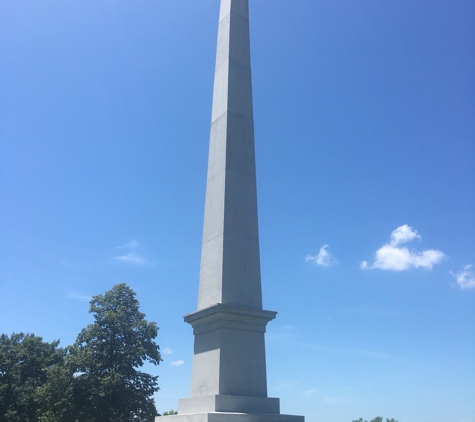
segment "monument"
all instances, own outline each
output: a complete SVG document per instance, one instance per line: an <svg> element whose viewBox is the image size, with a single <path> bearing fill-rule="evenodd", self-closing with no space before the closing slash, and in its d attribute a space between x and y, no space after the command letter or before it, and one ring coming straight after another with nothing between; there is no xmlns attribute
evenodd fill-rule
<svg viewBox="0 0 475 422"><path fill-rule="evenodd" d="M276 317L276 312L262 310L257 204L251 72L250 61L249 17L248 0L221 0L219 23L205 207L198 304L197 311L185 316L185 321L192 325L195 338L190 398L179 400L178 415L167 417L180 422L304 422L304 416L281 415L279 399L267 397L267 384L264 335L267 323Z"/></svg>

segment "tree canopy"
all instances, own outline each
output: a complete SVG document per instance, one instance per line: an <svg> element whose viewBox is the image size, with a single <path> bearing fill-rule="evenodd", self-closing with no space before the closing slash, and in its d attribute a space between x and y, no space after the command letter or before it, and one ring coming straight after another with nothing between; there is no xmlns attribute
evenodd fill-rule
<svg viewBox="0 0 475 422"><path fill-rule="evenodd" d="M42 338L32 334L14 333L10 336L4 334L0 335L0 420L5 420L11 422L37 420L37 415L40 405L36 393L37 389L47 381L47 369L59 363L63 358L63 350L58 348L59 340L52 343L44 342Z"/></svg>
<svg viewBox="0 0 475 422"><path fill-rule="evenodd" d="M162 360L158 346L154 340L159 332L155 322L148 322L140 309L134 291L125 284L118 284L102 295L94 296L89 304L95 321L80 332L74 344L63 350L57 347L59 342L43 343L41 338L33 335L14 334L10 337L2 335L0 339L0 421L57 422L152 422L157 413L152 395L159 390L157 377L138 370L147 362L156 365Z"/></svg>
<svg viewBox="0 0 475 422"><path fill-rule="evenodd" d="M154 341L158 333L158 326L153 322L146 322L144 314L139 311L139 303L135 297L135 292L125 284L118 284L103 295L94 296L91 302L90 310L96 321L81 331L71 351L76 364L77 382L83 384L88 393L83 404L96 421L148 421L157 414L152 395L158 390L157 377L137 370L147 361L157 366L161 360L159 347Z"/></svg>

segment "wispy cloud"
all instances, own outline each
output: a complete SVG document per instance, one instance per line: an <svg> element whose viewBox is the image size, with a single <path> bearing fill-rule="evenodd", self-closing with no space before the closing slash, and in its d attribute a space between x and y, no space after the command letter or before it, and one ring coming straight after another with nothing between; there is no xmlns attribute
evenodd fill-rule
<svg viewBox="0 0 475 422"><path fill-rule="evenodd" d="M329 396L325 396L323 400L327 403L333 405L341 404L343 400L337 397Z"/></svg>
<svg viewBox="0 0 475 422"><path fill-rule="evenodd" d="M141 256L133 252L130 252L124 255L114 257L114 260L134 265L142 266L146 266L150 264L148 260Z"/></svg>
<svg viewBox="0 0 475 422"><path fill-rule="evenodd" d="M172 366L180 366L184 365L184 361L182 360L176 360L178 361L174 361L169 364Z"/></svg>
<svg viewBox="0 0 475 422"><path fill-rule="evenodd" d="M92 297L86 295L74 293L69 293L67 297L71 299L72 299L84 302L90 302L92 299Z"/></svg>
<svg viewBox="0 0 475 422"><path fill-rule="evenodd" d="M308 389L303 392L303 396L306 398L312 398L317 392L317 390L315 389Z"/></svg>
<svg viewBox="0 0 475 422"><path fill-rule="evenodd" d="M305 398L314 400L317 399L320 401L322 400L325 403L332 405L336 405L344 403L343 399L334 395L323 395L322 397L322 392L319 392L317 389L314 388L310 389L304 390L302 394Z"/></svg>
<svg viewBox="0 0 475 422"><path fill-rule="evenodd" d="M385 309L365 307L354 307L352 308L348 308L341 311L341 314L346 315L353 315L360 314L364 315L385 316L395 317L400 316L404 316L404 313L397 311Z"/></svg>
<svg viewBox="0 0 475 422"><path fill-rule="evenodd" d="M397 271L403 271L412 267L417 268L422 267L430 270L435 265L441 262L445 255L439 250L427 250L420 252L411 251L403 245L416 239L422 239L418 232L407 225L404 225L399 227L391 233L391 237L390 242L384 245L376 251L374 262L371 266L367 261L363 261L360 266L363 269L377 269Z"/></svg>
<svg viewBox="0 0 475 422"><path fill-rule="evenodd" d="M452 276L455 278L457 283L462 290L467 289L475 288L475 275L473 271L472 272L473 265L468 265L464 266L463 270L458 273L455 273L451 272Z"/></svg>
<svg viewBox="0 0 475 422"><path fill-rule="evenodd" d="M174 353L173 352L172 349L167 347L168 348L164 348L162 351L162 354L170 355Z"/></svg>
<svg viewBox="0 0 475 422"><path fill-rule="evenodd" d="M274 385L274 389L275 388L279 390L290 390L295 388L296 384L297 383L293 380L282 380L280 381Z"/></svg>
<svg viewBox="0 0 475 422"><path fill-rule="evenodd" d="M371 350L351 349L346 349L328 348L311 344L301 344L301 347L320 353L325 353L341 355L348 355L367 359L371 359L385 361L399 362L404 361L404 358L388 353Z"/></svg>
<svg viewBox="0 0 475 422"><path fill-rule="evenodd" d="M266 337L267 341L278 341L283 340L289 338L294 328L290 325L283 325L285 326L280 326L268 328L267 331Z"/></svg>
<svg viewBox="0 0 475 422"><path fill-rule="evenodd" d="M389 353L373 351L363 350L339 350L334 353L338 353L351 355L365 358L381 360L386 361L401 361L402 359Z"/></svg>
<svg viewBox="0 0 475 422"><path fill-rule="evenodd" d="M325 244L327 245L325 245L321 247L319 252L316 256L308 255L307 255L305 259L307 262L310 261L320 266L327 267L338 262L334 256L328 251L329 245Z"/></svg>
<svg viewBox="0 0 475 422"><path fill-rule="evenodd" d="M130 241L130 242L123 245L117 246L116 249L134 249L140 246L140 243L135 240Z"/></svg>
<svg viewBox="0 0 475 422"><path fill-rule="evenodd" d="M140 242L133 240L127 243L116 247L115 249L120 250L124 250L121 255L113 257L114 260L117 261L132 265L141 266L146 266L151 265L151 262L141 255L135 251L140 247Z"/></svg>

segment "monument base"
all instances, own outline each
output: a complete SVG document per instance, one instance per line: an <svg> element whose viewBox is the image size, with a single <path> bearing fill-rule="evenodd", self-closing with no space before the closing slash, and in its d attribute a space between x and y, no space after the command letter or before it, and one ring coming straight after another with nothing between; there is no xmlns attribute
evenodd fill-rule
<svg viewBox="0 0 475 422"><path fill-rule="evenodd" d="M166 420L156 418L154 422L260 422L304 422L304 416L284 415L280 414L280 402L278 398L221 395L210 395L206 396L179 399L178 411L178 415L168 415Z"/></svg>
<svg viewBox="0 0 475 422"><path fill-rule="evenodd" d="M211 413L200 413L165 416L165 420L160 417L155 417L155 422L235 422L304 422L304 416L300 416L276 414L258 414L236 413L215 412Z"/></svg>
<svg viewBox="0 0 475 422"><path fill-rule="evenodd" d="M227 395L207 395L209 396L194 397L190 398L180 399L178 405L178 414L217 413L215 412L224 413L257 414L280 414L280 401L278 398L258 397Z"/></svg>

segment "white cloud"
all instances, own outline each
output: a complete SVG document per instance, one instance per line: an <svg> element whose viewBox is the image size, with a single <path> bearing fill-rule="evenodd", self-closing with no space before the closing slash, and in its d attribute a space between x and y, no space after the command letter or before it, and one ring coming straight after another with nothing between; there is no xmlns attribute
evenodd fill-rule
<svg viewBox="0 0 475 422"><path fill-rule="evenodd" d="M471 265L466 265L461 272L457 273L450 272L453 275L461 289L466 289L475 288L475 275L472 270L473 266Z"/></svg>
<svg viewBox="0 0 475 422"><path fill-rule="evenodd" d="M399 227L391 233L391 238L390 243L383 245L380 249L376 251L374 262L371 266L367 261L363 261L360 266L363 269L374 269L376 268L384 270L403 271L413 267L417 268L422 267L430 270L435 265L441 262L445 255L440 250L428 250L420 252L414 252L405 247L400 246L417 239L421 239L421 237L417 232L407 225L404 225Z"/></svg>
<svg viewBox="0 0 475 422"><path fill-rule="evenodd" d="M272 325L271 327L267 329L266 338L267 341L279 341L288 339L294 330L293 326L289 325L280 326L276 326Z"/></svg>
<svg viewBox="0 0 475 422"><path fill-rule="evenodd" d="M315 263L320 266L327 267L338 262L334 256L328 251L329 245L326 244L320 248L319 254L315 256L307 255L305 259L307 262L311 261Z"/></svg>
<svg viewBox="0 0 475 422"><path fill-rule="evenodd" d="M404 225L399 227L391 233L391 240L390 245L394 247L403 244L407 243L415 239L421 239L421 237L417 232L407 225Z"/></svg>
<svg viewBox="0 0 475 422"><path fill-rule="evenodd" d="M166 348L162 350L162 354L173 354L173 353L172 349L167 347L168 348Z"/></svg>
<svg viewBox="0 0 475 422"><path fill-rule="evenodd" d="M130 252L126 254L121 256L114 257L115 260L123 262L134 265L145 266L149 264L151 264L146 259L132 252Z"/></svg>
<svg viewBox="0 0 475 422"><path fill-rule="evenodd" d="M386 361L398 361L400 362L404 360L398 356L390 354L384 352L380 352L371 350L345 349L339 349L327 348L315 345L310 344L306 346L309 349L319 353L323 353L344 355L348 355L355 356L367 359Z"/></svg>
<svg viewBox="0 0 475 422"><path fill-rule="evenodd" d="M346 315L350 315L359 314L376 316L381 317L395 317L402 316L405 314L396 310L377 308L379 307L351 307L353 308L348 308L341 311L341 314Z"/></svg>
<svg viewBox="0 0 475 422"><path fill-rule="evenodd" d="M185 363L184 362L183 360L180 360L176 361L171 362L171 364L169 365L174 366L181 366Z"/></svg>
<svg viewBox="0 0 475 422"><path fill-rule="evenodd" d="M296 382L292 380L283 380L279 382L274 386L277 390L290 390L295 389Z"/></svg>
<svg viewBox="0 0 475 422"><path fill-rule="evenodd" d="M128 243L117 247L115 248L118 249L132 249L136 248L140 246L140 243L134 240L133 240Z"/></svg>
<svg viewBox="0 0 475 422"><path fill-rule="evenodd" d="M309 398L313 397L317 392L317 390L315 389L308 389L303 392L304 397Z"/></svg>
<svg viewBox="0 0 475 422"><path fill-rule="evenodd" d="M325 398L324 396L324 401L329 404L334 405L340 404L342 401L341 399L337 397L327 396Z"/></svg>
<svg viewBox="0 0 475 422"><path fill-rule="evenodd" d="M124 254L113 258L114 260L119 261L133 265L146 266L150 264L148 260L134 251L136 249L140 247L140 243L135 240L133 240L128 243L115 247L119 250L124 249L129 250L128 252L124 251Z"/></svg>
<svg viewBox="0 0 475 422"><path fill-rule="evenodd" d="M89 302L92 300L92 297L90 296L79 294L73 293L69 293L68 296L68 298L78 300L78 301Z"/></svg>

